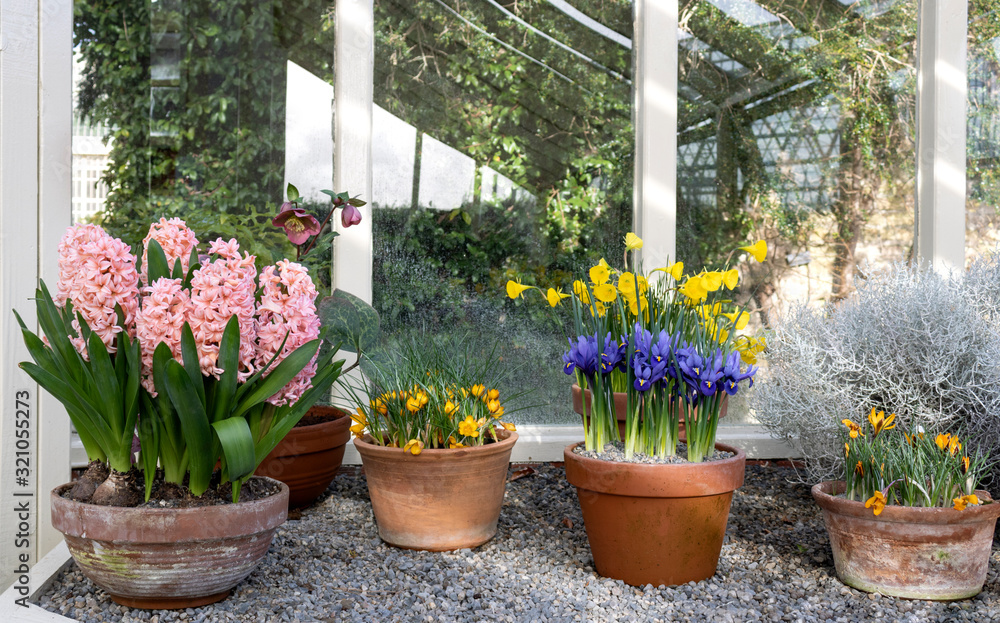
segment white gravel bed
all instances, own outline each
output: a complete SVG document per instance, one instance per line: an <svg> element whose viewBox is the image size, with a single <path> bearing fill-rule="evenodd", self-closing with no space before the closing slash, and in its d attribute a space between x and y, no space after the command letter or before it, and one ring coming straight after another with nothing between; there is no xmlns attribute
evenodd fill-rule
<svg viewBox="0 0 1000 623"><path fill-rule="evenodd" d="M806 486L788 484L791 469L768 466L748 466L745 486L736 493L717 574L708 580L672 588L635 588L595 574L575 493L560 466L541 466L529 475L509 483L497 536L481 548L444 554L399 550L379 541L363 476L351 468L337 476L324 500L281 527L262 566L221 603L180 611L142 611L118 606L71 566L39 601L43 608L86 622L122 621L171 622L386 621L637 621L768 621L907 621L1000 621L1000 548L995 544L985 591L973 599L952 603L913 601L866 594L844 586L836 578L821 514Z"/></svg>

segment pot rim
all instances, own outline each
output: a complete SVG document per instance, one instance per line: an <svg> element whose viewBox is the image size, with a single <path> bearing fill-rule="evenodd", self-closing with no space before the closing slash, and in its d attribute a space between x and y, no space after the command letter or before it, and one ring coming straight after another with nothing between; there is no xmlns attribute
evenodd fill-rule
<svg viewBox="0 0 1000 623"><path fill-rule="evenodd" d="M156 523L159 530L140 530L142 535L125 541L152 543L164 543L180 541L169 534L170 526L177 521L188 521L195 517L207 527L206 534L197 540L208 540L256 533L275 528L286 521L289 491L287 484L275 479L263 476L252 476L252 478L266 479L280 486L277 492L262 499L196 507L176 508L122 507L97 505L64 498L60 494L73 486L72 482L57 486L50 493L53 527L67 535L95 540L122 541L118 526L130 524L145 526ZM226 529L232 523L242 526L238 531Z"/></svg>
<svg viewBox="0 0 1000 623"><path fill-rule="evenodd" d="M848 500L837 496L846 490L846 484L843 480L817 482L811 489L812 497L824 511L878 522L897 523L950 524L973 523L996 520L1000 515L1000 503L994 502L988 491L976 489L976 495L982 500L984 499L992 503L967 508L961 512L953 508L929 507L910 507L895 505L886 505L882 512L877 516L861 501Z"/></svg>
<svg viewBox="0 0 1000 623"><path fill-rule="evenodd" d="M346 409L332 405L320 405L309 408L311 409L305 414L309 416L309 412L318 407L331 409L338 417L325 422L303 426L294 426L289 433L296 432L313 432L318 430L322 427L327 427L341 423L344 418L349 418L351 414Z"/></svg>
<svg viewBox="0 0 1000 623"><path fill-rule="evenodd" d="M419 460L419 457L425 455L442 458L451 457L462 457L472 454L489 454L505 452L515 443L518 438L517 432L504 429L499 429L498 434L501 438L496 442L479 446L472 446L452 449L448 448L425 449L421 451L420 455L415 455L402 449L383 446L373 443L372 438L368 432L361 438L354 438L353 443L360 453L366 452L372 455L387 456L400 455L400 459L409 459Z"/></svg>
<svg viewBox="0 0 1000 623"><path fill-rule="evenodd" d="M741 487L744 481L746 456L745 451L740 448L716 442L716 450L732 452L734 456L723 459L698 463L667 463L651 464L608 461L583 456L572 451L586 442L577 442L564 447L564 460L567 467L567 479L577 487L609 494L636 497L700 497L732 492Z"/></svg>

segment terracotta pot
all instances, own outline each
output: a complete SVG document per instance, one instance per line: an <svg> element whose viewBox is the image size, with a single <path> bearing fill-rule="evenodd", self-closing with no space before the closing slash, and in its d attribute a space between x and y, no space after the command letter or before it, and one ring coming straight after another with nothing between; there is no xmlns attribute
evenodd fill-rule
<svg viewBox="0 0 1000 623"><path fill-rule="evenodd" d="M346 411L331 406L313 406L306 415L330 415L339 417L326 422L293 428L256 469L255 475L271 477L286 483L290 488L289 506L295 508L312 504L329 486L342 463L346 445L350 438L351 419Z"/></svg>
<svg viewBox="0 0 1000 623"><path fill-rule="evenodd" d="M735 453L733 457L716 461L674 464L640 464L605 461L581 456L573 451L580 443L565 447L564 457L568 482L576 486L596 570L602 576L621 580L633 586L654 585L678 585L711 577L715 573L724 538L733 491L743 485L746 455L741 449L717 443L715 449Z"/></svg>
<svg viewBox="0 0 1000 623"><path fill-rule="evenodd" d="M108 593L116 603L130 607L149 609L177 609L201 606L224 599L234 586L250 575L266 554L275 531L286 519L288 487L280 482L280 492L261 500L192 508L130 508L91 505L63 498L60 494L72 487L72 482L58 487L51 492L52 525L64 535L69 551L85 576Z"/></svg>
<svg viewBox="0 0 1000 623"><path fill-rule="evenodd" d="M626 427L627 407L627 392L614 392L615 414L618 423L619 434L624 440ZM591 393L589 389L582 391L578 384L573 384L571 389L574 411L586 419L584 408L584 398L586 402L586 414L589 414L591 405ZM725 417L728 409L728 395L723 397L719 415L720 418ZM682 437L685 432L684 414L681 414L679 433Z"/></svg>
<svg viewBox="0 0 1000 623"><path fill-rule="evenodd" d="M953 600L971 597L980 592L986 578L996 521L1000 513L1000 504L970 506L961 511L950 508L917 508L889 505L877 516L861 502L838 497L846 488L844 481L827 481L812 487L812 495L822 509L832 548L837 575L842 582L859 590L906 598L938 600ZM992 500L986 491L976 491L980 500Z"/></svg>
<svg viewBox="0 0 1000 623"><path fill-rule="evenodd" d="M374 444L369 436L353 441L362 459L372 505L380 536L386 542L397 547L433 551L445 551L479 546L494 536L503 500L510 455L518 434L501 429L499 442L469 448L424 450L416 456L399 448L389 448Z"/></svg>

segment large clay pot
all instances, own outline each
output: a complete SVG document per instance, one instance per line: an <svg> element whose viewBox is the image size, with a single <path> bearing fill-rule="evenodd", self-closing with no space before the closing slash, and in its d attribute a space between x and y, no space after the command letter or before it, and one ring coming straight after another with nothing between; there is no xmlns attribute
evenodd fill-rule
<svg viewBox="0 0 1000 623"><path fill-rule="evenodd" d="M591 404L591 393L589 389L582 391L578 384L573 384L571 389L574 411L586 419L590 412ZM614 392L615 414L621 439L625 438L627 412L627 392ZM728 406L728 395L723 397L720 409L719 418L723 417L727 414ZM685 421L684 414L681 414L679 429L679 434L683 436L685 432ZM586 403L586 411L584 411L584 399Z"/></svg>
<svg viewBox="0 0 1000 623"><path fill-rule="evenodd" d="M498 442L462 449L425 449L417 456L398 448L385 447L374 444L368 435L354 441L363 463L372 505L380 536L386 542L397 547L433 551L445 551L479 546L494 536L503 500L511 451L519 435L501 429Z"/></svg>
<svg viewBox="0 0 1000 623"><path fill-rule="evenodd" d="M979 593L986 579L996 521L1000 513L1000 504L969 506L961 512L952 508L924 508L889 505L877 516L861 502L838 497L846 488L844 481L827 481L812 487L812 495L822 509L831 544L837 574L842 582L859 590L906 598L938 600L953 600L971 597ZM986 491L976 491L980 500L992 500Z"/></svg>
<svg viewBox="0 0 1000 623"><path fill-rule="evenodd" d="M313 406L306 415L333 417L328 421L311 425L294 427L257 468L256 475L271 477L287 484L290 490L289 506L293 508L306 506L314 502L329 486L342 463L346 445L350 438L351 419L346 411L330 406Z"/></svg>
<svg viewBox="0 0 1000 623"><path fill-rule="evenodd" d="M101 506L64 499L60 494L72 487L72 483L57 487L51 494L52 526L63 533L71 555L85 576L108 593L115 602L130 607L149 609L177 609L201 606L224 599L234 586L250 575L266 554L276 528L286 520L288 487L280 482L280 492L260 500L191 508L158 508Z"/></svg>
<svg viewBox="0 0 1000 623"><path fill-rule="evenodd" d="M597 572L603 576L621 580L630 585L678 585L711 577L715 573L724 538L733 491L743 485L746 456L741 449L717 443L715 449L735 453L731 458L699 463L660 464L641 464L606 461L581 456L573 450L583 443L566 446L564 453L567 479L577 490L589 543Z"/></svg>

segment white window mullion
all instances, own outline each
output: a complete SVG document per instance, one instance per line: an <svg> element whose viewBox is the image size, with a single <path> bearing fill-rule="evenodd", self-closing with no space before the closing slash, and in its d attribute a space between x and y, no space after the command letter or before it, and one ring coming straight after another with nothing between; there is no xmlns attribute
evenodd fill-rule
<svg viewBox="0 0 1000 623"><path fill-rule="evenodd" d="M966 166L967 32L968 8L965 0L920 0L917 42L917 138L915 238L918 258L941 271L964 268L966 221Z"/></svg>
<svg viewBox="0 0 1000 623"><path fill-rule="evenodd" d="M676 258L676 207L678 55L678 0L636 0L634 20L634 115L635 133L634 228L644 241L641 258L646 266L664 266Z"/></svg>

